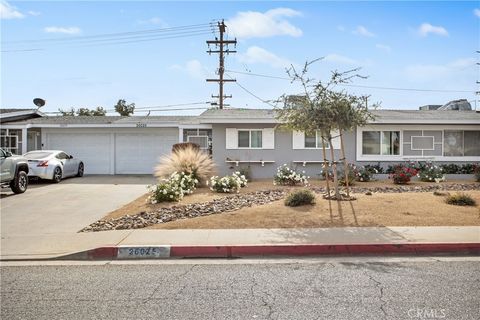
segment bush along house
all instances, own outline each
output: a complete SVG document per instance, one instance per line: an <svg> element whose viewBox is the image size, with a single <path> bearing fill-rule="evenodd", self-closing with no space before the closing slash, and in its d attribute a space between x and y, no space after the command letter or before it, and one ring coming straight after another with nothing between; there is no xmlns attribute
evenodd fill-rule
<svg viewBox="0 0 480 320"><path fill-rule="evenodd" d="M323 162L321 137L317 134L309 135L302 132L290 131L281 128L275 117L273 109L210 109L198 116L168 116L130 117L106 116L44 117L6 121L2 121L2 145L8 141L11 150L21 153L37 149L56 149L63 150L83 160L86 174L151 174L160 156L170 153L173 144L180 142L194 142L207 152L211 152L219 175L225 175L240 169L249 169L252 178L271 178L279 166L288 164L314 178L318 177ZM378 164L383 167L406 161L432 161L442 164L446 163L463 164L480 162L480 112L473 111L469 106L453 102L443 106L427 106L417 110L382 110L372 111L377 118L366 126L344 133L345 152L347 160L357 165ZM341 158L339 138L335 138L327 148L333 148L336 159ZM22 138L10 139L9 132L22 132Z"/></svg>

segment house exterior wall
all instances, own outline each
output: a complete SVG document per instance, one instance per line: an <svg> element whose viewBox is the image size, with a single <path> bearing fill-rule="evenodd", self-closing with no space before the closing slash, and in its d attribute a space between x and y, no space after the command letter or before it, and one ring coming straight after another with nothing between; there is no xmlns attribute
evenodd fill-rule
<svg viewBox="0 0 480 320"><path fill-rule="evenodd" d="M346 159L357 165L379 165L386 168L390 165L410 160L415 161L423 161L430 160L440 164L454 163L459 164L480 162L480 157L447 157L438 154L439 143L443 143L444 130L480 130L480 125L394 125L386 124L358 128L352 132L344 132L344 143ZM293 133L280 128L275 129L274 149L242 149L227 147L227 129L257 129L274 128L273 124L212 124L213 158L217 166L217 174L226 175L243 168L249 167L251 176L253 179L272 178L278 167L286 163L299 171L303 171L312 178L319 178L321 163L307 163L311 161L321 161L323 157L321 149L293 149ZM362 154L362 130L400 131L400 154L392 155L366 156ZM413 134L420 136L434 136L435 151L424 151L423 155L412 155L412 152L405 152L409 142L405 139ZM339 149L334 149L335 159L341 159L342 157ZM265 161L264 166L260 163L250 163L241 161L261 161ZM330 159L330 150L327 148L327 158ZM307 161L305 165L300 161ZM239 161L238 165L233 161ZM226 162L228 158L231 162Z"/></svg>
<svg viewBox="0 0 480 320"><path fill-rule="evenodd" d="M305 174L313 178L318 178L321 168L321 163L306 163L304 167L302 163L292 163L295 161L323 161L322 149L293 149L293 139L292 132L279 128L275 128L274 141L274 149L226 149L226 134L227 128L246 129L255 129L274 128L275 126L271 124L212 124L213 133L212 137L213 151L212 149L213 159L217 166L217 174L222 175L226 175L243 168L250 166L250 171L251 177L257 179L268 178L272 178L278 167L284 164L295 167L299 171L305 170ZM353 160L355 155L355 138L353 132L347 132L344 136L344 140L347 159ZM239 163L238 167L235 163L226 163L227 158L233 161L275 161L272 163L264 163L263 167L261 163ZM340 150L334 149L335 159L341 159ZM330 150L327 148L327 158L330 159Z"/></svg>

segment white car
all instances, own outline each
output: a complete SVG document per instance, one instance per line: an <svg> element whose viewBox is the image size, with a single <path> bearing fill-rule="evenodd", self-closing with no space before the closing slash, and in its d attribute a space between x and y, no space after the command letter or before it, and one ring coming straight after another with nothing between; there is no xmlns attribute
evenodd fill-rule
<svg viewBox="0 0 480 320"><path fill-rule="evenodd" d="M23 155L28 161L29 169L28 176L51 180L56 183L60 182L64 178L74 176L82 177L84 173L84 165L82 161L78 159L76 159L62 151L58 150L40 150L29 152Z"/></svg>

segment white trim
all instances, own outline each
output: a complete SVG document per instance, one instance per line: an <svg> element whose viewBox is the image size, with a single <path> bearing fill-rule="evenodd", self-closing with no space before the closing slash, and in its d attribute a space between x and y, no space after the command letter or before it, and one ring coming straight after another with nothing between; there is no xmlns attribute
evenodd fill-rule
<svg viewBox="0 0 480 320"><path fill-rule="evenodd" d="M267 163L275 163L275 161L269 160L233 160L227 160L224 162L229 163L234 163L236 167L238 167L240 163L260 163L262 167Z"/></svg>
<svg viewBox="0 0 480 320"><path fill-rule="evenodd" d="M0 113L0 119L6 119L20 116L27 115L35 115L44 116L46 115L38 110L28 110L26 111L19 111L7 113Z"/></svg>
<svg viewBox="0 0 480 320"><path fill-rule="evenodd" d="M212 129L212 125L208 124L179 124L178 127L182 129Z"/></svg>
<svg viewBox="0 0 480 320"><path fill-rule="evenodd" d="M405 144L411 144L411 145L410 149L413 151L421 151L425 150L430 151L434 151L435 149L435 143L434 136L423 136L423 130L422 132L422 136L411 136L410 138L410 142L405 142ZM426 149L422 148L418 149L413 148L413 138L431 138L432 140L432 148L430 149ZM439 144L438 142L437 144Z"/></svg>

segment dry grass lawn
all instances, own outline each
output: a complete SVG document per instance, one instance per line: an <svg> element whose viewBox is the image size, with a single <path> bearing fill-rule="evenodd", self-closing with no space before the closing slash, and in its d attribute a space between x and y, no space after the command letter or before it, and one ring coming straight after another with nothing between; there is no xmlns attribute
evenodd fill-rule
<svg viewBox="0 0 480 320"><path fill-rule="evenodd" d="M444 197L435 195L431 192L418 193L410 192L408 193L375 193L371 196L356 194L357 200L348 202L328 201L317 196L316 205L293 208L284 206L283 201L278 201L262 206L244 208L238 211L170 222L149 227L161 229L202 229L257 228L301 228L359 226L363 227L370 226L453 226L480 225L480 207L462 207L449 205L444 202ZM203 202L229 195L213 193L207 188L196 189L194 194L187 196L179 203L165 203L153 205L147 203L147 194L106 216L104 219L112 219L128 214L132 215L144 211L151 211L164 207L180 204ZM271 180L251 182L247 188L242 189L241 193L277 188L295 189L300 187L273 187ZM356 184L361 187L394 186L389 180ZM480 205L480 186L476 191L467 191ZM410 185L424 186L428 183L414 182ZM315 181L313 185L324 186L324 181ZM475 183L462 181L450 181L447 183Z"/></svg>

